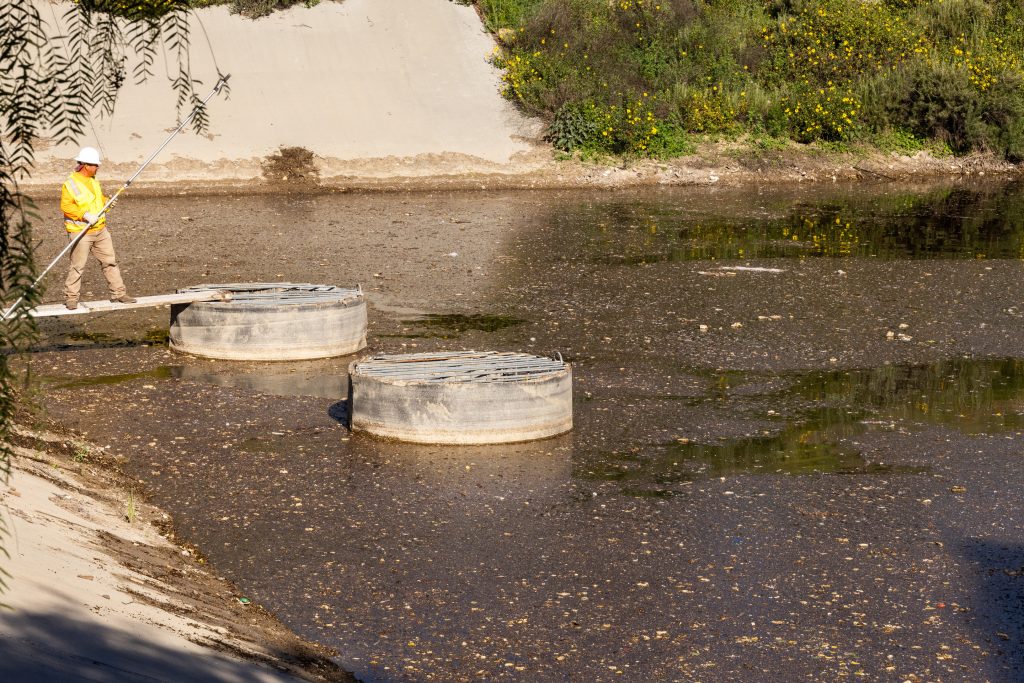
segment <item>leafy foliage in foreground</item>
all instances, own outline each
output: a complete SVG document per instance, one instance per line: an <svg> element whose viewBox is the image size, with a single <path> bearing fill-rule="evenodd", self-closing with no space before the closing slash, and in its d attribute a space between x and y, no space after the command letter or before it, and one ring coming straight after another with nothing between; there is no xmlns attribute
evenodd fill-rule
<svg viewBox="0 0 1024 683"><path fill-rule="evenodd" d="M875 3L858 0L477 0L477 4L501 44L494 61L504 69L504 93L527 112L550 121L550 138L560 150L665 157L686 149L693 135L766 135L806 142L853 142L881 137L911 139L922 146L945 146L955 152L990 151L1014 161L1024 161L1024 8L1018 0L881 0Z"/></svg>
<svg viewBox="0 0 1024 683"><path fill-rule="evenodd" d="M35 323L25 313L39 301L39 291L30 289L35 277L32 249L31 221L38 217L30 200L19 192L18 181L30 175L34 161L34 146L40 138L50 138L56 144L80 142L92 111L111 113L119 90L128 77L141 81L151 76L158 49L177 70L169 76L178 97L179 110L196 106L200 101L188 65L188 0L79 0L70 5L49 5L18 0L0 0L0 304L5 310L18 299L23 301L0 326L0 481L9 474L9 434L15 406L10 355L24 349L35 338ZM201 131L207 123L202 112L193 119L193 125Z"/></svg>

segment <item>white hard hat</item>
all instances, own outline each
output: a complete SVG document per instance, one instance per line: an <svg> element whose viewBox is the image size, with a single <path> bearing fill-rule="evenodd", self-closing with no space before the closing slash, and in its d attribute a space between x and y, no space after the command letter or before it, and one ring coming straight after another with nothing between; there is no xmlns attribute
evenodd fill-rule
<svg viewBox="0 0 1024 683"><path fill-rule="evenodd" d="M76 162L84 164L99 165L100 163L100 156L98 150L92 147L82 147L75 159Z"/></svg>

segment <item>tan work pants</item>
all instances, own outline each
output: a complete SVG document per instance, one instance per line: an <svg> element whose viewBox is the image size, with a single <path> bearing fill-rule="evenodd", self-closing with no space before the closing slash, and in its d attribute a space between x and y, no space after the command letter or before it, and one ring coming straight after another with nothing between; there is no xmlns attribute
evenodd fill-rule
<svg viewBox="0 0 1024 683"><path fill-rule="evenodd" d="M116 260L112 239L108 230L105 228L97 233L85 235L72 251L70 256L71 264L64 288L65 301L72 300L77 301L79 297L82 275L90 253L100 262L103 274L107 281L111 299L120 298L126 294L126 288L123 282ZM68 233L69 241L76 237L78 233Z"/></svg>

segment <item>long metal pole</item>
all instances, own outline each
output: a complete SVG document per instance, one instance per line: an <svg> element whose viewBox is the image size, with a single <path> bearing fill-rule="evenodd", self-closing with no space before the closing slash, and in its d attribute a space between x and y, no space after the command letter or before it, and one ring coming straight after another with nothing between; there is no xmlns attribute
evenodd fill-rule
<svg viewBox="0 0 1024 683"><path fill-rule="evenodd" d="M43 271L28 288L25 294L20 297L4 312L0 316L0 320L6 320L17 307L25 298L28 292L34 289L45 276L65 255L76 247L88 231L110 208L124 191L128 189L134 181L153 160L184 128L208 102L212 97L218 93L230 77L230 73L221 76L214 87L210 92L163 142L142 164L128 180L108 200L97 215L96 219L81 230Z"/></svg>

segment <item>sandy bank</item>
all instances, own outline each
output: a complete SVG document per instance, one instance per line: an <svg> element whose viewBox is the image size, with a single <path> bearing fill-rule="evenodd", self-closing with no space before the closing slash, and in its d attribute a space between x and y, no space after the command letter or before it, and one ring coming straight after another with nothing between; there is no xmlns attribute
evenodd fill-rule
<svg viewBox="0 0 1024 683"><path fill-rule="evenodd" d="M170 542L157 527L167 528L168 516L136 498L110 468L110 459L101 449L58 435L18 430L15 441L33 446L15 446L14 470L8 485L1 485L3 509L0 513L7 532L2 541L7 589L0 597L6 608L0 611L0 680L15 683L23 681L347 681L352 679L332 663L325 649L305 643L254 604L248 604L232 584L210 573L201 557Z"/></svg>

